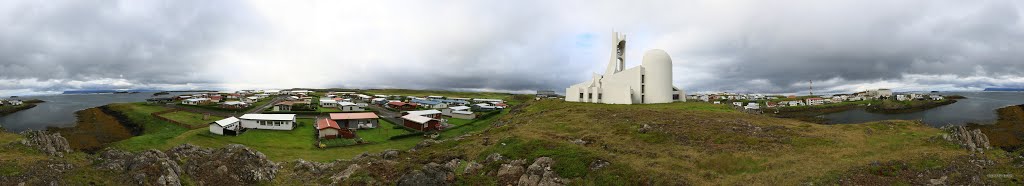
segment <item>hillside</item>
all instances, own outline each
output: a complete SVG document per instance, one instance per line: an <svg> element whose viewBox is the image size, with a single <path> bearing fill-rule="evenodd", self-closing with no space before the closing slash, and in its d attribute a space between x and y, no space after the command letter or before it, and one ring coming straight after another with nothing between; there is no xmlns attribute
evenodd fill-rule
<svg viewBox="0 0 1024 186"><path fill-rule="evenodd" d="M553 183L575 185L716 185L765 184L790 185L807 184L881 185L906 184L920 185L937 182L952 184L1021 184L1020 181L998 175L1024 175L1020 167L1024 158L998 149L987 150L982 154L974 154L942 139L944 131L910 121L890 121L843 125L824 125L736 112L726 106L703 103L681 103L642 105L608 105L544 100L519 104L494 118L480 122L482 126L465 127L456 133L443 133L439 139L407 138L387 143L316 150L303 141L290 141L293 132L267 132L253 131L237 137L212 136L204 133L204 128L188 130L149 118L149 114L162 109L142 104L115 104L108 107L145 126L145 134L112 144L113 149L94 154L73 152L62 158L50 157L17 142L25 137L0 132L0 142L6 144L0 156L0 181L11 183L83 183L116 184L135 183L228 184L296 185L300 184L395 185L453 184L458 185L529 185ZM52 174L40 174L54 165L73 164L71 168ZM220 165L197 164L194 160L211 159ZM166 176L178 177L180 181L167 182ZM239 170L259 169L255 174ZM123 169L119 162L132 163Z"/></svg>

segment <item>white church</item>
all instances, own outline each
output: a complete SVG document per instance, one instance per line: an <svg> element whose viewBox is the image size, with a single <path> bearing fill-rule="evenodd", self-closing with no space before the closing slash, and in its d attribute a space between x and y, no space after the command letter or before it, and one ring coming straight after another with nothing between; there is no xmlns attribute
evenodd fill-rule
<svg viewBox="0 0 1024 186"><path fill-rule="evenodd" d="M611 53L611 58L603 75L594 73L591 80L573 85L566 89L565 101L616 104L643 104L666 103L677 101L685 101L685 94L683 90L672 86L672 60L665 51L658 49L649 50L644 53L641 66L625 69L625 35L613 31L613 42L616 46Z"/></svg>

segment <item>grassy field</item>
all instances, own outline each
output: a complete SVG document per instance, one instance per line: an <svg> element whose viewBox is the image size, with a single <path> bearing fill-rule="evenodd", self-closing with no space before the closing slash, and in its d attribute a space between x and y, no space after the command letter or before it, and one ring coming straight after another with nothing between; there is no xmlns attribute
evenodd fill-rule
<svg viewBox="0 0 1024 186"><path fill-rule="evenodd" d="M208 116L205 120L203 119L204 115L202 114L195 113L184 111L177 111L173 112L167 113L160 115L160 116L194 127L199 127L208 125L210 123L224 118L225 117L212 116Z"/></svg>
<svg viewBox="0 0 1024 186"><path fill-rule="evenodd" d="M356 131L357 136L368 142L379 143L387 143L390 137L409 133L410 132L400 128L395 128L395 125L382 119L378 119L379 127L372 129L362 129Z"/></svg>
<svg viewBox="0 0 1024 186"><path fill-rule="evenodd" d="M133 121L144 124L145 130L143 135L114 143L112 146L131 151L139 151L154 148L164 150L186 143L209 147L221 147L231 143L242 144L260 151L275 161L289 161L297 159L304 159L314 161L332 161L336 159L348 159L364 152L376 153L389 149L408 149L424 139L416 137L387 140L392 136L409 133L402 129L395 129L393 124L384 121L380 121L381 126L376 129L357 131L360 136L373 144L321 149L313 147L313 119L298 119L299 125L296 129L290 131L250 130L238 136L222 136L210 134L207 127L192 130L188 130L168 122L157 119L148 114L165 110L163 107L147 105L142 103L130 103L128 104L113 104L110 108L123 113ZM476 126L458 130L445 131L442 136L456 136L475 131L479 131L488 126L491 119ZM197 122L196 115L183 114L183 120Z"/></svg>
<svg viewBox="0 0 1024 186"><path fill-rule="evenodd" d="M538 101L516 114L499 120L509 127L493 128L483 134L500 145L484 146L480 138L448 146L431 153L457 152L480 161L489 153L497 152L515 159L522 158L531 159L541 156L553 157L556 161L555 171L565 177L581 178L580 185L649 183L673 185L681 183L701 185L734 185L754 183L770 183L782 185L795 185L832 176L837 173L878 161L904 160L909 161L929 157L945 160L967 155L966 151L943 141L929 140L943 134L940 130L912 121L886 121L863 124L839 125L821 125L791 120L735 112L726 106L706 103L682 103L639 105L611 105L554 101ZM614 163L605 171L589 171L587 166L597 158ZM645 133L638 131L645 124L652 128ZM587 142L583 145L571 143L576 138Z"/></svg>

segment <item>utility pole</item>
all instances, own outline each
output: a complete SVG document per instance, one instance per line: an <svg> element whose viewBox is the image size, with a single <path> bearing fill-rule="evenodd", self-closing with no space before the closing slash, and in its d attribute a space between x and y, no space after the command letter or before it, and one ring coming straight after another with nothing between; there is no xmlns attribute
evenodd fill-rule
<svg viewBox="0 0 1024 186"><path fill-rule="evenodd" d="M813 96L813 81L811 80L809 80L809 95L812 96Z"/></svg>

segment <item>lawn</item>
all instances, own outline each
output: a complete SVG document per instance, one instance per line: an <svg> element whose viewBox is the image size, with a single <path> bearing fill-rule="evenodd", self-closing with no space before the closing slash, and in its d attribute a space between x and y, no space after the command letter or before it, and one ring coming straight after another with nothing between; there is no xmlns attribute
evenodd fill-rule
<svg viewBox="0 0 1024 186"><path fill-rule="evenodd" d="M340 112L342 111L338 108L322 107L317 106L317 111L320 112Z"/></svg>
<svg viewBox="0 0 1024 186"><path fill-rule="evenodd" d="M395 125L388 122L383 119L378 119L379 127L372 129L363 129L356 131L357 136L368 142L379 143L388 141L390 137L410 133L403 129L399 128L395 128Z"/></svg>
<svg viewBox="0 0 1024 186"><path fill-rule="evenodd" d="M223 117L215 116L208 116L205 120L203 119L204 115L202 114L195 113L184 111L177 111L173 112L167 113L160 115L160 116L182 123L191 126L195 127L208 125L210 123L218 120L223 119Z"/></svg>
<svg viewBox="0 0 1024 186"><path fill-rule="evenodd" d="M144 103L121 103L109 105L110 109L122 113L132 121L142 125L144 129L143 135L137 136L121 141L114 143L110 146L131 151L139 151L149 149L155 146L165 144L167 140L175 137L187 131L187 129L169 122L155 118L149 114L168 109L160 106L148 105ZM207 130L205 127L197 130Z"/></svg>

